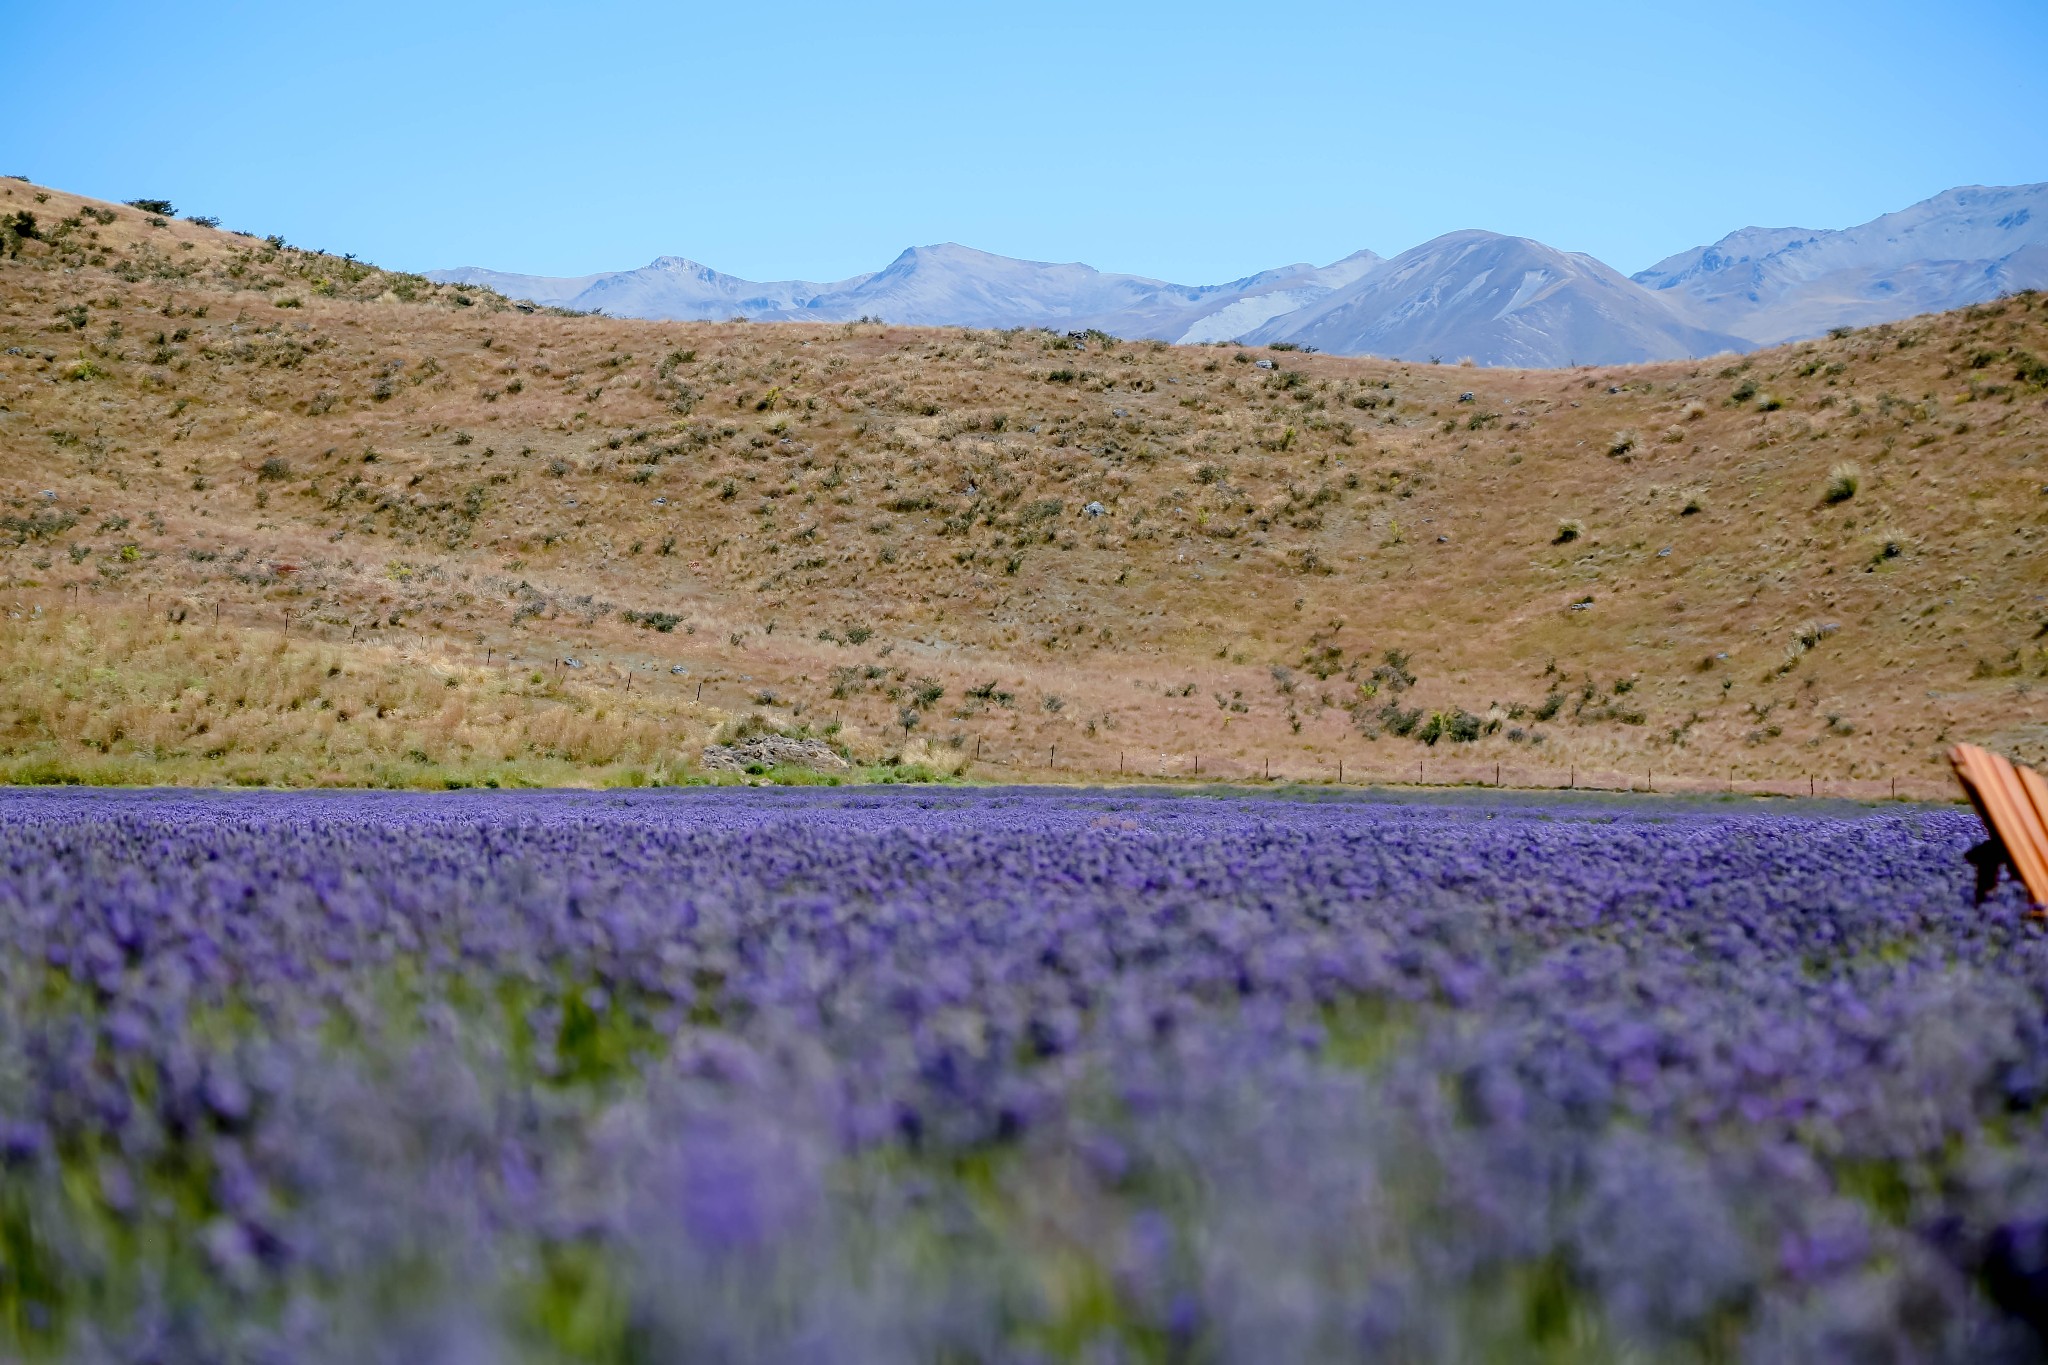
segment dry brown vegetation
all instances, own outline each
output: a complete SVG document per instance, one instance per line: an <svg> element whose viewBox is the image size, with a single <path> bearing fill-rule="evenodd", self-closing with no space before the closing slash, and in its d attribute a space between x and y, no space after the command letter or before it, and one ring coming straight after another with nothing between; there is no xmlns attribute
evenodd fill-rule
<svg viewBox="0 0 2048 1365"><path fill-rule="evenodd" d="M2036 763L2048 756L2048 305L2034 295L1738 358L1618 368L1518 372L1016 331L632 322L517 310L494 296L0 180L0 223L32 212L36 234L0 233L1 749L17 774L177 781L628 780L681 773L713 728L744 715L833 735L870 762L917 741L984 774L1283 776L1442 779L1658 773L1658 782L1945 791L1942 745L1968 738Z"/></svg>

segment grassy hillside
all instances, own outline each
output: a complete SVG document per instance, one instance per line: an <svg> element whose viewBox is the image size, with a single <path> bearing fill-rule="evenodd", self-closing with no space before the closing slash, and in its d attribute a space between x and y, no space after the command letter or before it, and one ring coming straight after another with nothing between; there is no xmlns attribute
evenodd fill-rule
<svg viewBox="0 0 2048 1365"><path fill-rule="evenodd" d="M1941 746L1962 737L2048 759L2048 302L2032 296L1734 359L1531 373L1012 331L628 322L515 308L494 295L0 179L0 704L0 758L16 776L85 773L135 780L504 781L683 773L714 728L748 722L829 734L871 762L916 741L985 775L1140 774L1377 778L1549 780L1657 774L1659 786L1828 782L1836 790L1945 790Z"/></svg>

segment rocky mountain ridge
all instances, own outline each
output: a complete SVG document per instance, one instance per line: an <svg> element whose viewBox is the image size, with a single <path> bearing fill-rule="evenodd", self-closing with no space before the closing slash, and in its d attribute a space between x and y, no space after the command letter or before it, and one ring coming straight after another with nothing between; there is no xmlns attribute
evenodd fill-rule
<svg viewBox="0 0 2048 1365"><path fill-rule="evenodd" d="M1322 267L1300 262L1219 284L1186 285L1075 264L1018 260L951 243L909 248L881 270L832 282L743 280L682 257L663 256L643 268L567 279L511 274L473 267L427 272L436 282L482 286L537 304L643 319L845 322L868 318L906 325L1087 329L1181 344L1232 342L1292 345L1337 353L1537 368L1679 359L1770 345L1984 301L2016 290L2048 286L2048 183L2016 187L1959 187L1863 225L1839 230L1747 227L1627 277L1591 256L1481 229L1449 233L1388 259L1364 250Z"/></svg>

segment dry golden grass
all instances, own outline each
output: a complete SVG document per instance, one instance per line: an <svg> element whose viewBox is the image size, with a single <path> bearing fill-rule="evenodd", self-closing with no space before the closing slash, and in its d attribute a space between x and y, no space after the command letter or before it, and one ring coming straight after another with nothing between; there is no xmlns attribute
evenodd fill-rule
<svg viewBox="0 0 2048 1365"><path fill-rule="evenodd" d="M1969 738L2038 763L2048 742L2048 303L2033 296L1738 358L1633 367L1516 372L1019 332L632 322L515 311L497 299L179 223L153 229L134 211L0 180L0 211L81 225L1 263L0 440L0 595L94 619L177 610L269 638L283 626L362 676L410 677L427 656L484 678L509 655L666 737L558 742L560 764L663 764L739 712L835 733L868 760L921 740L989 775L1164 775L1393 778L1559 781L1572 772L1685 784L1946 792L1941 746ZM350 733L349 760L321 767L325 732L301 704L238 730L237 759L181 748L162 775L195 781L270 771L279 781L391 771L429 721ZM527 753L574 711L498 680L467 704L498 708L460 762ZM89 754L86 716L68 713L35 752ZM47 667L77 667L84 634L58 632Z"/></svg>
<svg viewBox="0 0 2048 1365"><path fill-rule="evenodd" d="M526 666L483 667L441 654L408 654L387 646L341 646L291 637L283 630L171 620L126 606L96 605L91 610L16 608L0 626L0 774L8 780L424 787L585 783L636 785L683 776L686 752L705 736L691 706L674 697L649 696L621 708L616 694Z"/></svg>

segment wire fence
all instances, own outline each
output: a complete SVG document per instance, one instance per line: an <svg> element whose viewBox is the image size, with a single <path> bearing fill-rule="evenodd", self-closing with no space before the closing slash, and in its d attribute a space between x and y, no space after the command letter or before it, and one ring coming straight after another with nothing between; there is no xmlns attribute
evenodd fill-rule
<svg viewBox="0 0 2048 1365"><path fill-rule="evenodd" d="M1421 757L1377 754L1310 760L1292 752L1276 758L1217 757L1190 751L1167 754L1124 751L1106 756L1045 747L1032 751L982 745L975 759L978 766L1011 769L1019 775L1073 780L1349 787L1452 787L1689 795L1727 795L1880 800L1953 801L1962 799L1952 780L1929 774L1846 776L1805 769L1699 771L1695 770L1519 763L1460 757L1438 748Z"/></svg>

